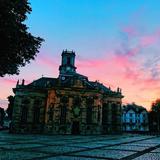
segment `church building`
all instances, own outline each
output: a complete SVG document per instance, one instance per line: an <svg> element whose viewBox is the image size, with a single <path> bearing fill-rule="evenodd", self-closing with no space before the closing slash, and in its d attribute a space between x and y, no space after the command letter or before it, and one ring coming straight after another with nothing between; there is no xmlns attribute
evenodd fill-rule
<svg viewBox="0 0 160 160"><path fill-rule="evenodd" d="M101 134L120 133L122 130L122 112L121 105L123 96L119 87L116 91L112 91L109 87L105 86L97 81L89 81L88 77L80 74L76 72L75 59L75 52L66 50L62 52L62 61L59 67L59 74L58 78L53 78L43 77L32 82L32 83L25 85L24 79L20 85L18 81L15 89L13 89L15 96L12 121L10 131L13 133L35 133L58 134L79 134L83 135L96 134Z"/></svg>

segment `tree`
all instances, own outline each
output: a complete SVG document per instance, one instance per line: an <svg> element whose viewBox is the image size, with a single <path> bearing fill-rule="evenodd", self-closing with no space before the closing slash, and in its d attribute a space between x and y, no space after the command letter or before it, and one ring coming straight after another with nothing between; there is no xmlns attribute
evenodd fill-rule
<svg viewBox="0 0 160 160"><path fill-rule="evenodd" d="M3 108L0 107L0 127L2 127L4 123L5 112Z"/></svg>
<svg viewBox="0 0 160 160"><path fill-rule="evenodd" d="M32 34L28 32L28 28L24 22L27 18L27 14L30 14L32 10L31 9L30 5L27 0L0 0L0 52L0 77L2 77L6 75L7 74L11 75L15 74L19 74L19 67L25 66L26 64L30 62L30 60L34 59L36 55L39 51L38 50L40 47L43 40L42 38L38 37L34 37Z"/></svg>
<svg viewBox="0 0 160 160"><path fill-rule="evenodd" d="M155 102L152 103L151 111L153 115L154 113L156 117L157 131L160 132L160 99L156 99Z"/></svg>
<svg viewBox="0 0 160 160"><path fill-rule="evenodd" d="M10 96L7 97L9 102L8 107L6 111L8 115L8 117L11 121L12 117L13 110L14 102L14 97L10 95Z"/></svg>
<svg viewBox="0 0 160 160"><path fill-rule="evenodd" d="M156 101L152 103L152 105L151 110L158 113L159 111L160 113L160 99L156 99Z"/></svg>

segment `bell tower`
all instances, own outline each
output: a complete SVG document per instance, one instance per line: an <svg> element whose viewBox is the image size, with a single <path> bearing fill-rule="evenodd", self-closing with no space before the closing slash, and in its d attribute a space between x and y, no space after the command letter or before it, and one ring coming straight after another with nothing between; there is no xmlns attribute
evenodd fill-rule
<svg viewBox="0 0 160 160"><path fill-rule="evenodd" d="M64 74L75 73L76 72L75 61L75 52L66 50L64 52L64 49L61 56L62 56L61 66L60 64L59 69L60 74Z"/></svg>

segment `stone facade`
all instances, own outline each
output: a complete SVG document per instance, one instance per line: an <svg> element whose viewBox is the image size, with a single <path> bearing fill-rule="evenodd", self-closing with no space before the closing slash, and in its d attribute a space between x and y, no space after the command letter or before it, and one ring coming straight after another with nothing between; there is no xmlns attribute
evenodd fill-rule
<svg viewBox="0 0 160 160"><path fill-rule="evenodd" d="M74 64L75 58L75 54L72 50L71 52L66 50L62 52L62 63L59 69L60 73L58 78L51 78L43 77L27 85L25 85L23 80L21 86L18 82L17 85L13 90L15 94L15 99L13 111L13 118L11 128L11 132L16 133L38 133L61 134L83 134L81 135L96 134L120 133L122 129L121 114L122 116L121 107L121 101L123 97L121 93L121 89L118 88L117 91L113 91L109 88L98 82L89 81L87 77L76 72L76 68Z"/></svg>

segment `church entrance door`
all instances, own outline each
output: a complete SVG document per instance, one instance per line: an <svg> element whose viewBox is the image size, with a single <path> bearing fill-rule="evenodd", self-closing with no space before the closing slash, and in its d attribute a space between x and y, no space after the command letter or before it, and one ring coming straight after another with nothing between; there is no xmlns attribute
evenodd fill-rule
<svg viewBox="0 0 160 160"><path fill-rule="evenodd" d="M72 134L76 135L80 133L79 126L79 122L77 121L73 121L72 128Z"/></svg>

